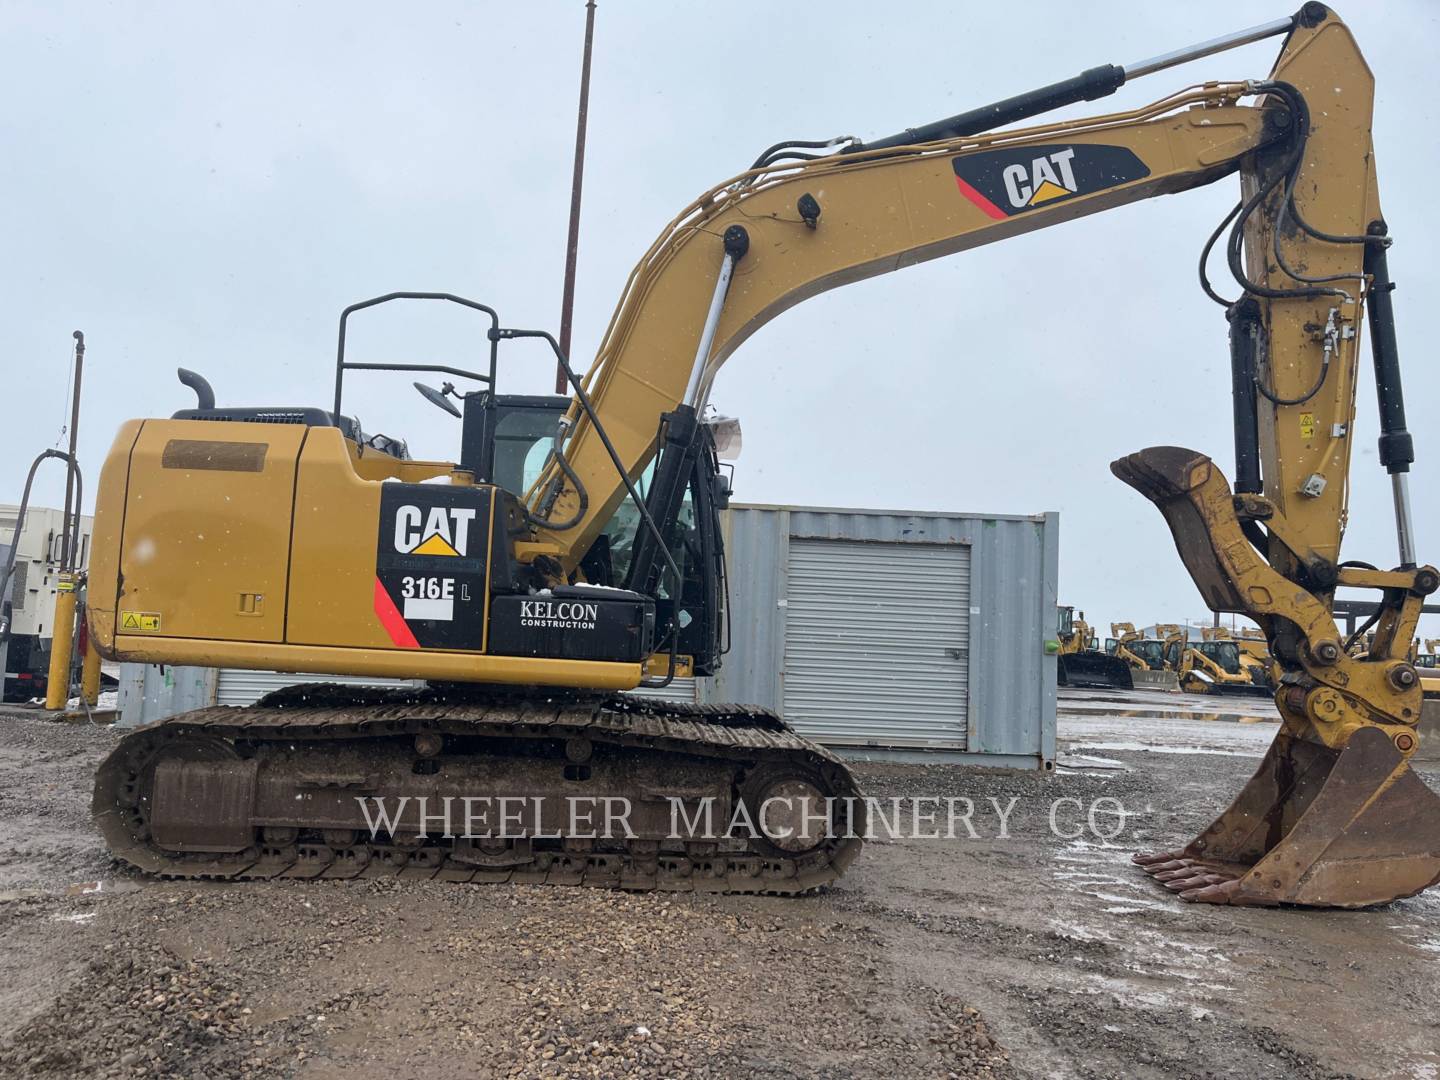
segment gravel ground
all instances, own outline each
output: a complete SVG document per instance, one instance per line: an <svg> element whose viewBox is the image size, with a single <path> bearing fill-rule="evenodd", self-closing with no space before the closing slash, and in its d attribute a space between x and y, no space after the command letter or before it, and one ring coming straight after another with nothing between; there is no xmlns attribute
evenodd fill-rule
<svg viewBox="0 0 1440 1080"><path fill-rule="evenodd" d="M147 881L113 866L88 822L89 773L115 739L111 731L0 714L0 1075L48 1077L734 1077L1434 1077L1440 1067L1433 1006L1440 988L1440 902L1423 896L1366 913L1236 910L1184 906L1124 864L1132 848L1181 839L1203 824L1247 776L1270 724L1190 723L1148 717L1140 704L1098 717L1093 702L1064 709L1059 776L938 766L860 765L865 790L880 798L972 798L977 839L873 841L838 885L815 898L711 897L383 880L228 884ZM1118 799L1130 814L1121 837L1054 836L1048 818L1055 799ZM1068 832L1085 818L1063 803L1056 822ZM990 798L1011 809L1003 837ZM1100 832L1120 822L1105 803Z"/></svg>

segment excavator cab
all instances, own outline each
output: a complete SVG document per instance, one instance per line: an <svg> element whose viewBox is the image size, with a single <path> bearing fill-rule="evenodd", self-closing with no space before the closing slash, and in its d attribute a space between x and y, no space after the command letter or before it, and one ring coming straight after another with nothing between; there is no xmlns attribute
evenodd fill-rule
<svg viewBox="0 0 1440 1080"><path fill-rule="evenodd" d="M684 666L695 674L710 675L719 669L724 631L724 566L718 514L728 503L730 487L720 469L711 425L700 423L690 435L700 446L677 463L674 447L664 448L635 482L649 515L661 528L671 560L680 573L678 585L652 544L636 543L647 522L635 502L622 502L579 564L587 584L633 590L655 597L658 626L674 636L676 653L689 658ZM572 403L560 395L499 395L487 389L464 395L460 466L522 499L541 476L552 455L554 436ZM655 478L678 473L679 487L666 488ZM437 393L417 386L429 400Z"/></svg>
<svg viewBox="0 0 1440 1080"><path fill-rule="evenodd" d="M1215 662L1225 671L1230 674L1241 674L1241 668L1238 648L1233 641L1203 641L1196 644L1196 648Z"/></svg>
<svg viewBox="0 0 1440 1080"><path fill-rule="evenodd" d="M1207 641L1203 640L1187 642L1172 641L1168 647L1167 658L1173 669L1179 670L1184 650L1192 650L1207 658L1226 674L1235 675L1242 674L1238 648L1233 641L1223 641L1219 640Z"/></svg>
<svg viewBox="0 0 1440 1080"><path fill-rule="evenodd" d="M1125 644L1129 651L1144 661L1148 669L1154 671L1163 671L1167 670L1163 643L1153 639L1141 639Z"/></svg>
<svg viewBox="0 0 1440 1080"><path fill-rule="evenodd" d="M549 455L554 434L570 403L568 398L557 395L501 395L487 389L465 394L462 399L462 430L459 462L480 480L494 482L520 499L539 475Z"/></svg>

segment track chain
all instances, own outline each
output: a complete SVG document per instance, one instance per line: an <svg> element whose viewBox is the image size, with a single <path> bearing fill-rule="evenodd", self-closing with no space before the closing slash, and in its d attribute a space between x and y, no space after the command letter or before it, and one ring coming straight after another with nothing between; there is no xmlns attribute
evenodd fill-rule
<svg viewBox="0 0 1440 1080"><path fill-rule="evenodd" d="M597 695L571 691L548 692L545 699L502 690L445 688L417 692L316 684L286 688L246 708L218 706L188 712L138 729L124 738L98 770L92 813L114 856L145 872L162 877L228 879L399 877L485 883L528 883L642 890L779 894L806 893L836 880L859 852L860 838L837 835L798 857L767 845L764 851L723 852L715 842L687 842L684 855L658 849L654 841L629 841L623 851L537 850L522 865L486 867L456 860L436 838L416 848L359 839L342 846L302 842L257 846L235 854L172 853L150 843L142 796L147 764L177 740L288 744L434 734L511 738L582 738L645 752L676 752L754 764L802 764L819 775L832 795L859 799L851 832L863 834L863 799L842 760L795 733L781 718L766 710L743 706L687 705L628 695Z"/></svg>

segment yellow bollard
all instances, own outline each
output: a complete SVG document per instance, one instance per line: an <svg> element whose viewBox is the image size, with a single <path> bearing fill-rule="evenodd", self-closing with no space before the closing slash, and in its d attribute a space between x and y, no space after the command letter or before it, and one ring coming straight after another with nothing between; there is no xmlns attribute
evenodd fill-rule
<svg viewBox="0 0 1440 1080"><path fill-rule="evenodd" d="M101 658L94 644L94 640L88 622L88 605L85 614L85 624L82 639L84 646L82 653L81 693L84 702L91 706L97 705L100 690L101 674Z"/></svg>
<svg viewBox="0 0 1440 1080"><path fill-rule="evenodd" d="M53 630L53 638L45 706L46 710L62 710L66 707L69 693L76 604L75 575L63 571L58 577L58 581Z"/></svg>

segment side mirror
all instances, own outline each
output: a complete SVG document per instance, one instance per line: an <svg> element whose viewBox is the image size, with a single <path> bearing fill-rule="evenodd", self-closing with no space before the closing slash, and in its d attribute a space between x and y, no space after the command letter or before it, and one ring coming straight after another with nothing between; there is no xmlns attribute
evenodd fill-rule
<svg viewBox="0 0 1440 1080"><path fill-rule="evenodd" d="M413 383L414 388L429 402L458 418L462 417L461 411L451 402L446 398L446 394L455 392L453 385L447 382L438 390L417 381Z"/></svg>
<svg viewBox="0 0 1440 1080"><path fill-rule="evenodd" d="M732 493L730 479L723 473L717 473L714 479L713 492L713 501L716 509L721 510L728 509Z"/></svg>

